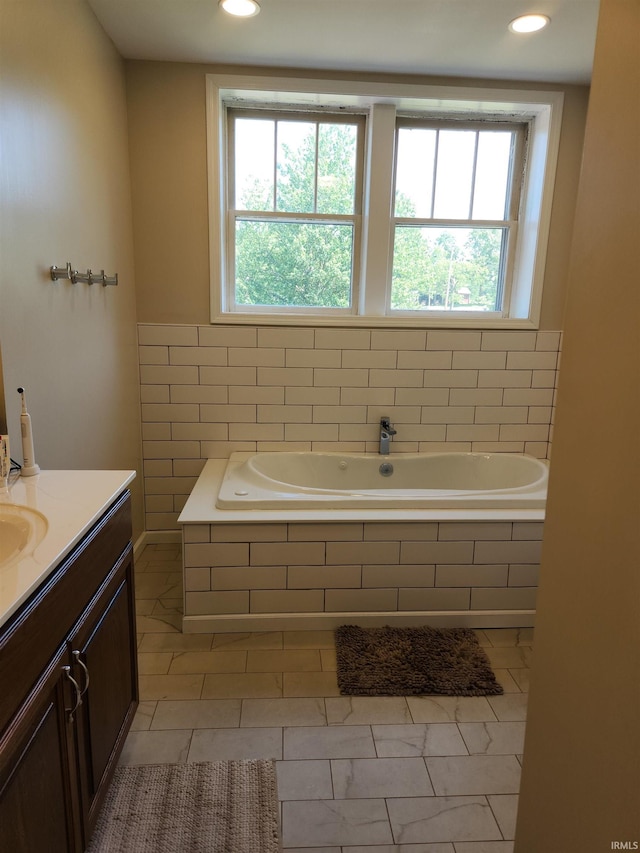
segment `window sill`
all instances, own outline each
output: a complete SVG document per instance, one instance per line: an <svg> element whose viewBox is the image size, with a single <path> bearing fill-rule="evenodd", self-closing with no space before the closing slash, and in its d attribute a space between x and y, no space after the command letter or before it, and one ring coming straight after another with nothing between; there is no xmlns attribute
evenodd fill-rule
<svg viewBox="0 0 640 853"><path fill-rule="evenodd" d="M401 318L390 317L338 316L325 316L302 314L245 314L217 313L212 316L211 325L289 326L302 327L378 328L411 329L446 329L537 330L540 326L528 319L478 318L405 317Z"/></svg>

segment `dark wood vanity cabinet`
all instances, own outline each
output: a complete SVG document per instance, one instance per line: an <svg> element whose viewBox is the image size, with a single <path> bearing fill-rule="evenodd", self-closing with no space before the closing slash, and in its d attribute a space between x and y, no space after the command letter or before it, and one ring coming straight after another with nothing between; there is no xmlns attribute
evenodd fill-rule
<svg viewBox="0 0 640 853"><path fill-rule="evenodd" d="M129 492L124 493L0 632L0 850L15 853L81 853L87 845L137 706L136 642Z"/></svg>

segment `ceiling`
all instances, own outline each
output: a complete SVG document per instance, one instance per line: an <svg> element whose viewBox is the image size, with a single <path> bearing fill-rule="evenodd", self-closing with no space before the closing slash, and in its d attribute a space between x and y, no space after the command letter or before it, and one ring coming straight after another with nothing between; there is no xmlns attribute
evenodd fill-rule
<svg viewBox="0 0 640 853"><path fill-rule="evenodd" d="M346 71L482 77L487 78L586 84L590 79L599 2L595 0L261 0L261 14L251 19L233 19L218 8L217 0L87 0L123 58ZM547 13L552 23L541 33L517 36L506 29L512 18L527 12Z"/></svg>

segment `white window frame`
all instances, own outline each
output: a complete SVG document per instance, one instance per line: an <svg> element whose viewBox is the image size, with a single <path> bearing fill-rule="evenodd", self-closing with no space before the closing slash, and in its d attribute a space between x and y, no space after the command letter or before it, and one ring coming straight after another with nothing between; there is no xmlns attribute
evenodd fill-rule
<svg viewBox="0 0 640 853"><path fill-rule="evenodd" d="M260 315L301 314L317 316L319 312L334 317L345 317L355 315L358 303L358 288L360 280L359 266L361 257L363 152L362 138L366 127L365 117L358 114L353 123L357 128L356 154L357 158L354 177L355 191L353 212L349 214L292 213L277 210L256 212L243 211L235 208L235 195L234 178L229 164L226 169L227 189L227 200L224 213L227 219L227 227L225 236L226 262L225 272L221 284L223 291L222 303L230 313L256 314ZM352 262L351 307L341 308L296 306L296 307L262 305L237 305L235 298L235 232L237 221L248 213L252 220L312 223L340 223L350 225L352 229ZM300 121L317 121L322 113L301 110L295 112ZM285 118L292 113L269 110L267 115L276 120ZM245 113L250 117L256 117L258 110L235 110L241 116ZM337 115L337 123L350 123L342 113ZM232 152L226 151L227 165L232 159ZM333 122L334 114L323 112ZM227 135L227 140L231 139L232 133Z"/></svg>
<svg viewBox="0 0 640 853"><path fill-rule="evenodd" d="M518 233L521 185L520 177L524 172L525 166L524 162L528 124L506 122L448 121L439 118L435 120L409 118L398 115L396 125L396 144L401 127L429 127L438 131L455 129L481 131L494 127L507 130L515 135L511 155L510 172L506 196L507 207L501 220L483 220L471 218L471 210L467 219L458 218L438 219L433 215L436 187L435 179L432 188L432 216L399 217L393 214L394 235L397 227L407 226L411 227L472 228L498 228L506 230L506 243L502 247L499 288L502 292L501 304L504 310L485 313L483 319L503 319L506 310L511 303L510 296L513 277L514 259L518 243ZM397 317L416 316L416 312L390 308L392 292L389 287L387 313ZM457 311L460 317L478 317L478 311ZM449 316L442 311L430 310L430 314L436 317Z"/></svg>
<svg viewBox="0 0 640 853"><path fill-rule="evenodd" d="M210 75L206 79L210 235L211 323L235 323L367 327L520 328L538 328L564 97L562 92L346 81L247 75ZM226 103L236 107L296 107L310 111L350 110L367 114L363 210L363 228L358 281L354 283L354 293L358 295L357 313L338 316L318 310L311 312L264 313L233 311L227 306L224 285L228 261L226 205L228 194L226 171ZM387 313L391 275L393 235L394 145L397 115L433 116L470 118L485 115L508 121L529 123L525 175L522 185L518 237L505 316L483 316L483 312L399 312Z"/></svg>

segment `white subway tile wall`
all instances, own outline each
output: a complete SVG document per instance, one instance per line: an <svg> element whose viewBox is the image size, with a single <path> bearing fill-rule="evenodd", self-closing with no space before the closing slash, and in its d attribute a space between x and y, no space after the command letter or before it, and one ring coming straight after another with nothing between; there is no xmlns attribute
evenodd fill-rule
<svg viewBox="0 0 640 853"><path fill-rule="evenodd" d="M534 610L543 524L536 522L396 522L292 523L274 524L197 524L184 527L185 616L352 612L363 613L417 611L477 611Z"/></svg>
<svg viewBox="0 0 640 853"><path fill-rule="evenodd" d="M389 415L398 431L392 442L392 453L460 451L527 453L542 458L549 458L561 340L561 332L510 331L337 329L236 327L139 324L139 346L146 523L147 531L177 529L177 518L207 458L225 458L235 451L315 450L319 451L374 452L378 449L376 425L381 415Z"/></svg>

